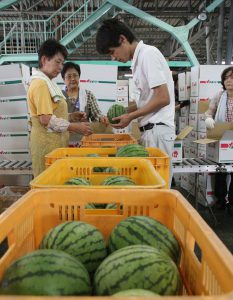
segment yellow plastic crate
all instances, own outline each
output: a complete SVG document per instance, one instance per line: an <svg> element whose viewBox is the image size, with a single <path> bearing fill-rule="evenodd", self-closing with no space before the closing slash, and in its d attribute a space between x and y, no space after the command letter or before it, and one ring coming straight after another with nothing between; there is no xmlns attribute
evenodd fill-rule
<svg viewBox="0 0 233 300"><path fill-rule="evenodd" d="M84 187L91 188L101 188L110 189L117 186L104 186L100 184L108 177L116 175L129 176L137 185L129 186L124 186L124 188L165 188L166 183L156 170L154 168L151 162L145 159L133 158L118 158L112 159L101 157L97 159L87 157L89 158L70 158L58 160L38 176L30 182L31 188L41 188L62 187L73 188L75 186L64 185L65 182L71 178L76 177L80 177L85 178L91 181L92 185ZM117 172L106 173L108 172L95 172L94 167L113 167ZM75 188L83 188L83 185L77 185ZM122 188L122 185L117 187Z"/></svg>
<svg viewBox="0 0 233 300"><path fill-rule="evenodd" d="M58 148L54 150L45 156L45 163L47 168L49 166L58 159L72 157L85 157L89 154L97 154L101 157L114 157L117 152L118 148L114 147L110 148ZM165 181L166 183L166 187L169 188L168 183L169 185L169 176L170 168L169 163L170 161L169 156L158 148L154 148L150 147L151 148L146 148L149 153L149 157L145 159L150 160L155 168ZM128 159L127 157L124 159Z"/></svg>
<svg viewBox="0 0 233 300"><path fill-rule="evenodd" d="M233 292L233 256L197 212L179 192L171 190L156 190L150 189L142 190L136 189L132 190L118 189L109 190L71 189L41 189L39 190L32 190L26 194L15 204L0 216L0 243L8 244L8 248L2 255L0 261L0 281L6 268L16 259L27 253L37 249L44 235L53 227L65 221L78 220L86 222L95 226L101 231L106 239L112 230L121 220L133 215L142 215L151 217L158 220L172 231L181 245L182 253L179 268L183 281L183 296L163 296L164 300L180 299L187 300L193 299L198 300L232 300ZM121 210L85 209L87 202L96 203L115 203L117 200L122 206ZM116 299L112 297L92 297L72 297L72 299L89 300L94 299ZM10 297L0 296L0 300L15 299L32 299L32 297L20 297L14 296ZM70 299L70 297L35 297L39 299ZM201 259L195 250L198 244ZM124 299L137 299L134 297L125 297ZM194 299L187 295L196 295ZM157 296L149 299L158 300Z"/></svg>
<svg viewBox="0 0 233 300"><path fill-rule="evenodd" d="M80 143L81 143L81 147L105 147L103 146L110 147L118 147L123 146L129 144L137 144L137 140L135 138L128 134L94 134L87 136L83 136Z"/></svg>

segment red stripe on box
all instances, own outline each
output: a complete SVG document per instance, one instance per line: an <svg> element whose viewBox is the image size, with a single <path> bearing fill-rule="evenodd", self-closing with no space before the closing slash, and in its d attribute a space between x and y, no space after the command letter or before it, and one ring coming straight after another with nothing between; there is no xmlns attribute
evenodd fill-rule
<svg viewBox="0 0 233 300"><path fill-rule="evenodd" d="M226 143L221 143L220 146L222 148L228 148L230 146Z"/></svg>

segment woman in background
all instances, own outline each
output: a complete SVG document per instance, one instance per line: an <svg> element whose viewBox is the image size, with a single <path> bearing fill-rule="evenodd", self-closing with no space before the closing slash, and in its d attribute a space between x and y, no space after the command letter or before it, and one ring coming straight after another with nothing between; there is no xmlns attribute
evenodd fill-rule
<svg viewBox="0 0 233 300"><path fill-rule="evenodd" d="M215 125L215 122L233 122L233 67L228 67L222 72L221 77L221 82L223 87L223 91L219 92L215 97L210 100L209 108L205 114L206 118L205 122L207 129L213 129ZM231 181L228 190L227 183L227 173L216 173L215 178L215 195L217 198L217 202L216 204L219 209L223 209L227 208L228 214L233 215L232 209L233 207L233 173L230 173L231 177Z"/></svg>

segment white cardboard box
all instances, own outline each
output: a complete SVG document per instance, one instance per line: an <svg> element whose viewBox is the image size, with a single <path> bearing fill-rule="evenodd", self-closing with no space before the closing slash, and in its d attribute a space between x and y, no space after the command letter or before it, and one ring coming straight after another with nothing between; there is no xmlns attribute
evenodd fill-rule
<svg viewBox="0 0 233 300"><path fill-rule="evenodd" d="M128 107L128 96L120 96L122 97L117 97L116 102L119 104L125 106L123 107Z"/></svg>
<svg viewBox="0 0 233 300"><path fill-rule="evenodd" d="M183 130L188 124L188 117L179 117L179 131Z"/></svg>
<svg viewBox="0 0 233 300"><path fill-rule="evenodd" d="M193 127L193 130L197 131L198 118L198 114L189 114L189 120L188 122L189 126Z"/></svg>
<svg viewBox="0 0 233 300"><path fill-rule="evenodd" d="M13 114L25 115L28 113L27 102L27 101L26 97L15 97L17 98L9 99L0 99L0 108L1 114L6 115L15 115Z"/></svg>
<svg viewBox="0 0 233 300"><path fill-rule="evenodd" d="M186 95L186 85L185 83L186 77L185 73L179 73L178 76L178 88L179 94L178 92L179 100L180 101L182 101L187 100Z"/></svg>
<svg viewBox="0 0 233 300"><path fill-rule="evenodd" d="M180 111L180 116L182 117L186 117L187 119L190 111L190 106L185 106L181 108Z"/></svg>
<svg viewBox="0 0 233 300"><path fill-rule="evenodd" d="M190 99L191 93L191 72L186 72L185 81L185 99L186 97L185 101L186 100Z"/></svg>
<svg viewBox="0 0 233 300"><path fill-rule="evenodd" d="M199 144L203 144L206 145L206 158L220 163L232 163L233 161L233 124L231 123L215 123L215 125L214 129L210 130L207 131L207 139L202 139L195 141Z"/></svg>
<svg viewBox="0 0 233 300"><path fill-rule="evenodd" d="M188 126L182 130L177 136L175 141L174 142L174 146L172 154L172 161L173 163L177 163L182 162L183 154L183 140L193 129L192 127Z"/></svg>
<svg viewBox="0 0 233 300"><path fill-rule="evenodd" d="M25 147L29 148L29 137L28 132L3 132L5 133L0 133L0 144L1 149L5 150L10 149L15 149L13 150L20 149L25 148Z"/></svg>
<svg viewBox="0 0 233 300"><path fill-rule="evenodd" d="M28 131L28 116L24 115L0 115L0 132L11 132Z"/></svg>

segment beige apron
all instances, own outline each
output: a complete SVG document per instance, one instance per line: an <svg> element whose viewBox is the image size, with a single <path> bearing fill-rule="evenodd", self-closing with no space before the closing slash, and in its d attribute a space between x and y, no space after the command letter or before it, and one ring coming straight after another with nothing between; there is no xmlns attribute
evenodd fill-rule
<svg viewBox="0 0 233 300"><path fill-rule="evenodd" d="M64 147L68 147L69 139L69 132L67 131L61 133L55 132L48 132L46 127L40 124L39 117L31 117L32 128L30 138L30 146L32 161L32 165L33 173L34 177L39 176L38 175L45 170L45 155L57 148ZM67 104L64 98L58 102L58 106L53 113L56 117L61 118L68 120L68 115Z"/></svg>

